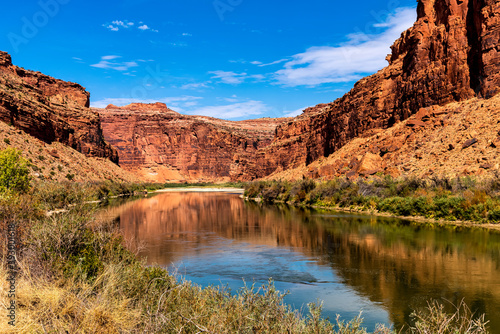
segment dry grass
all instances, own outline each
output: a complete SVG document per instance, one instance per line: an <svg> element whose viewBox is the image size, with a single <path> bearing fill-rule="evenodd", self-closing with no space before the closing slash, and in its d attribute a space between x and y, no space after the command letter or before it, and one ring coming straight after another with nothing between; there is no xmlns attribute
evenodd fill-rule
<svg viewBox="0 0 500 334"><path fill-rule="evenodd" d="M67 212L49 217L40 214L40 208L53 205L50 201L42 203L31 195L5 197L0 200L0 221L5 228L7 222L17 221L19 273L16 283L17 303L17 321L15 329L8 325L6 321L0 321L0 333L316 333L366 334L360 316L348 322L336 321L331 323L321 317L321 305L309 304L309 315L303 316L283 303L284 294L276 290L271 282L263 287L249 286L233 293L224 287L202 288L189 282L178 282L164 269L156 267L147 267L123 246L124 242L116 225L111 222L96 218L95 212L87 206L73 206ZM459 317L441 315L439 307L430 308L431 316L417 315L417 328L407 329L407 333L428 333L413 331L432 327L436 321L449 321L450 325L458 322L467 324L466 320L471 314ZM0 306L5 307L10 301L7 295L6 244L4 235L0 251ZM380 334L392 333L388 328L380 327L374 332ZM470 326L471 330L459 333L483 333Z"/></svg>

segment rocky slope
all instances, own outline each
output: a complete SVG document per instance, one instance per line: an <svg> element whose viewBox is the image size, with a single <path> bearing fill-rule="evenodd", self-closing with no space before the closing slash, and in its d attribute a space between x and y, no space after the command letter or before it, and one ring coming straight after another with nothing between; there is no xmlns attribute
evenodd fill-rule
<svg viewBox="0 0 500 334"><path fill-rule="evenodd" d="M59 142L55 141L49 144L3 122L0 122L0 151L10 146L21 151L22 156L30 162L30 173L34 182L45 180L50 180L60 182L66 181L85 182L91 182L109 180L127 182L137 182L141 181L137 176L132 173L126 171L106 158L92 157L87 157L83 154Z"/></svg>
<svg viewBox="0 0 500 334"><path fill-rule="evenodd" d="M291 119L261 119L237 122L228 121L207 117L182 115L168 108L164 103L154 104L133 104L123 107L109 106L105 109L94 109L101 117L104 135L107 141L117 148L121 166L143 178L158 182L173 180L190 181L226 181L240 178L242 174L240 162L251 159L257 150L269 144L273 138L275 129L278 124Z"/></svg>
<svg viewBox="0 0 500 334"><path fill-rule="evenodd" d="M418 21L392 45L392 54L387 57L389 65L375 74L359 81L349 93L334 102L310 108L297 118L279 126L272 144L259 150L253 159L244 160L241 179L248 180L260 177L305 164L309 164L338 150L354 138L368 134L375 129L386 129L418 112L421 108L479 97L489 98L497 93L500 89L500 2L493 0L418 0Z"/></svg>
<svg viewBox="0 0 500 334"><path fill-rule="evenodd" d="M351 141L326 158L322 158L308 165L304 163L297 167L272 174L266 178L295 180L303 178L319 178L328 179L339 176L345 176L354 178L373 175L379 173L395 177L406 176L429 177L451 177L473 175L481 177L498 177L500 173L500 93L489 99L474 98L466 101L451 103L445 106L434 106L420 109L416 114L388 129L377 129Z"/></svg>
<svg viewBox="0 0 500 334"><path fill-rule="evenodd" d="M89 93L80 85L55 79L37 72L28 71L12 64L11 57L6 53L0 51L0 121L13 126L49 144L59 142L72 148L90 157L100 157L109 159L114 162L118 162L118 154L103 138L99 115L89 109Z"/></svg>

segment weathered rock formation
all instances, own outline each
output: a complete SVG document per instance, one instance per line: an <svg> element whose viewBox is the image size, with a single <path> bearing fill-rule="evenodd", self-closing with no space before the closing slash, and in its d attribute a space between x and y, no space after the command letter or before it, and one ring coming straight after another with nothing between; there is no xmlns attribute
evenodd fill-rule
<svg viewBox="0 0 500 334"><path fill-rule="evenodd" d="M255 158L244 161L242 180L247 180L268 175L274 172L310 163L322 157L327 157L351 140L376 129L388 128L414 114L421 108L438 104L442 105L475 97L489 98L500 91L500 3L496 0L418 0L418 21L392 45L392 54L387 57L389 65L375 74L358 81L350 92L333 102L306 109L303 114L291 121L278 126L273 143L257 152Z"/></svg>
<svg viewBox="0 0 500 334"><path fill-rule="evenodd" d="M271 174L268 178L295 180L303 177L329 179L341 176L356 178L365 177L379 173L395 177L410 176L427 178L432 177L440 177L475 176L489 179L498 177L500 170L500 93L489 99L474 98L464 101L451 103L444 106L434 106L422 108L408 119L387 129L378 129L352 140L326 158L322 158L306 166L304 162L301 166Z"/></svg>
<svg viewBox="0 0 500 334"><path fill-rule="evenodd" d="M89 94L84 88L77 84L55 79L38 72L28 71L22 68L12 65L11 58L7 53L0 51L0 120L17 128L47 143L60 142L71 147L88 156L108 158L114 162L119 162L117 153L104 139L98 114L89 109Z"/></svg>
<svg viewBox="0 0 500 334"><path fill-rule="evenodd" d="M290 119L261 119L237 122L228 121L207 117L182 115L170 109L163 102L154 104L133 104L123 107L109 106L105 109L95 109L101 116L104 135L107 141L117 148L121 166L153 181L162 182L169 180L196 180L215 181L241 178L240 161L249 159L258 149L271 143L277 124Z"/></svg>

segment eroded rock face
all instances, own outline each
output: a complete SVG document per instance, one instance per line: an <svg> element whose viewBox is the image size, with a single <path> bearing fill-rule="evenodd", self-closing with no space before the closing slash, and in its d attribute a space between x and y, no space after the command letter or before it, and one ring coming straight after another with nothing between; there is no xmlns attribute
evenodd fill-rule
<svg viewBox="0 0 500 334"><path fill-rule="evenodd" d="M105 109L95 109L101 116L105 139L118 149L121 167L150 178L152 181L163 182L170 180L193 180L216 181L242 178L241 162L250 159L258 149L269 144L273 137L276 124L290 119L264 119L236 122L226 121L207 117L182 115L170 109L163 103L153 104L133 104L123 107L109 106Z"/></svg>
<svg viewBox="0 0 500 334"><path fill-rule="evenodd" d="M385 129L415 114L420 108L469 99L475 96L488 98L496 94L500 89L500 2L493 0L418 0L418 21L393 44L388 66L375 74L358 81L350 92L332 103L319 105L309 109L293 120L278 126L273 143L257 152L254 160L248 160L243 169L243 179L251 179L265 176L277 171L294 167L304 163L308 164L322 157L327 157L354 138L365 135L375 129Z"/></svg>
<svg viewBox="0 0 500 334"><path fill-rule="evenodd" d="M37 72L29 71L12 65L11 57L6 53L0 51L0 120L26 132L31 135L48 143L56 141L69 146L88 156L108 158L114 162L118 162L118 154L103 138L99 115L89 109L89 93L78 84L55 79Z"/></svg>

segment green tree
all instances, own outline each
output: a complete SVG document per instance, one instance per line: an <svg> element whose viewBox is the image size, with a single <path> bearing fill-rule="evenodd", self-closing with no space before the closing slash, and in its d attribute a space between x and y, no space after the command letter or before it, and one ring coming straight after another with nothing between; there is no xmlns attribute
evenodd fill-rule
<svg viewBox="0 0 500 334"><path fill-rule="evenodd" d="M30 178L28 166L28 162L21 155L19 150L12 148L8 148L0 152L0 194L8 191L25 192L29 190L30 184Z"/></svg>

